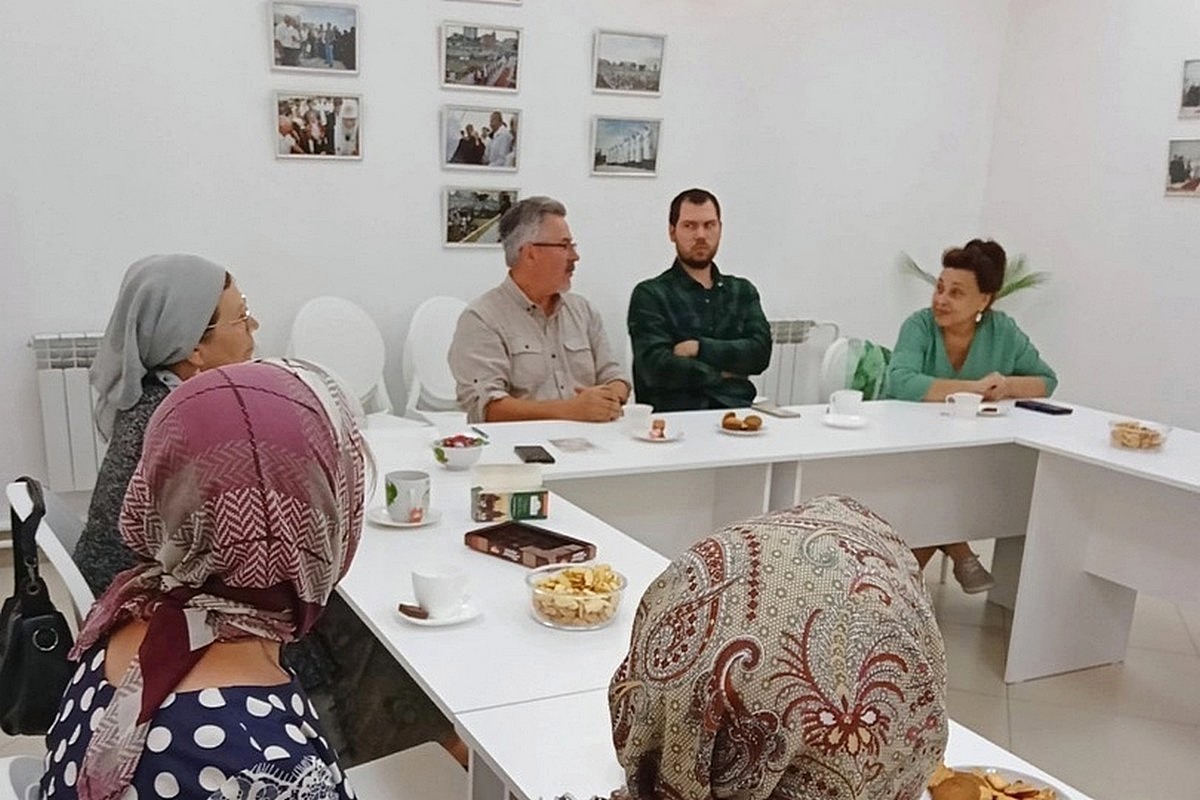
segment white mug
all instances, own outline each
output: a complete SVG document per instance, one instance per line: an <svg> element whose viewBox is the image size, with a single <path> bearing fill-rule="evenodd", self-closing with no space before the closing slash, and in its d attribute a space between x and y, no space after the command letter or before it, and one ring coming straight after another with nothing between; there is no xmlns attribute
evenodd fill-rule
<svg viewBox="0 0 1200 800"><path fill-rule="evenodd" d="M845 389L835 391L830 395L829 404L829 413L836 415L857 416L861 414L863 398L863 393L858 390Z"/></svg>
<svg viewBox="0 0 1200 800"><path fill-rule="evenodd" d="M623 418L627 431L632 435L646 435L650 427L650 419L653 409L652 405L640 403L630 403L623 408Z"/></svg>
<svg viewBox="0 0 1200 800"><path fill-rule="evenodd" d="M385 487L386 509L390 518L401 523L422 523L429 510L430 498L430 479L427 472L413 470L392 471L385 475Z"/></svg>
<svg viewBox="0 0 1200 800"><path fill-rule="evenodd" d="M458 613L467 599L467 574L461 568L451 564L440 563L421 566L412 571L412 583L415 600L420 607L428 613L430 619L451 617Z"/></svg>
<svg viewBox="0 0 1200 800"><path fill-rule="evenodd" d="M972 418L976 416L984 397L980 393L968 392L957 392L946 396L945 402L951 410L953 416L960 418Z"/></svg>

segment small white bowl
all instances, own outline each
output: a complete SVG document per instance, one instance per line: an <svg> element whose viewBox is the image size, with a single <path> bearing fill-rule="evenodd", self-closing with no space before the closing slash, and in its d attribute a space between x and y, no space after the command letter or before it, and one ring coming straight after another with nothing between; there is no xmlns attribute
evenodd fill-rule
<svg viewBox="0 0 1200 800"><path fill-rule="evenodd" d="M478 461L488 441L481 437L462 434L438 438L431 443L435 460L445 468L451 470L465 470Z"/></svg>

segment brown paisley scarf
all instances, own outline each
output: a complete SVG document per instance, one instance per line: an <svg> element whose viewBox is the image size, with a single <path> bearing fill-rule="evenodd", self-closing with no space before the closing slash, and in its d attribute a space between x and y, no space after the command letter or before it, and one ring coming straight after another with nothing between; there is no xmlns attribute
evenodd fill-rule
<svg viewBox="0 0 1200 800"><path fill-rule="evenodd" d="M614 745L626 774L628 795L637 800L732 798L748 800L915 800L943 755L947 735L945 657L943 643L922 578L910 550L885 521L849 497L822 496L795 508L728 526L680 556L647 590L636 613L629 653L611 681L609 693Z"/></svg>

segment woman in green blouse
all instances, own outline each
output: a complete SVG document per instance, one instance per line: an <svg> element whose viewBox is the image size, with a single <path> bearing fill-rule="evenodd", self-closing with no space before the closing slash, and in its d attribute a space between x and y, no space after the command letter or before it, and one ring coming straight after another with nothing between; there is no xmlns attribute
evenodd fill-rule
<svg viewBox="0 0 1200 800"><path fill-rule="evenodd" d="M1058 382L1054 372L1040 357L1036 348L1010 317L990 308L1004 281L1006 253L997 242L974 239L961 248L951 248L943 253L943 269L938 279L929 308L913 313L902 325L887 373L885 396L910 401L941 402L954 392L977 392L988 400L1050 396ZM954 560L954 575L968 594L986 591L995 583L966 542L913 550L922 567L939 548Z"/></svg>

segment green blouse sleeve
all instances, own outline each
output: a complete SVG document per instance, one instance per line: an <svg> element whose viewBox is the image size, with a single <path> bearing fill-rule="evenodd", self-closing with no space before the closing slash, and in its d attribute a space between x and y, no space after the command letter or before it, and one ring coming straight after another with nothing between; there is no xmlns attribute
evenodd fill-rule
<svg viewBox="0 0 1200 800"><path fill-rule="evenodd" d="M1014 357L1013 366L1010 374L1016 376L1029 376L1040 377L1044 380L1046 388L1046 396L1052 395L1056 388L1058 383L1056 374L1052 368L1042 360L1038 351L1029 338L1010 318Z"/></svg>
<svg viewBox="0 0 1200 800"><path fill-rule="evenodd" d="M911 401L923 401L934 380L934 376L925 373L925 359L934 340L933 325L918 312L910 316L902 325L887 372L885 394L887 398Z"/></svg>

